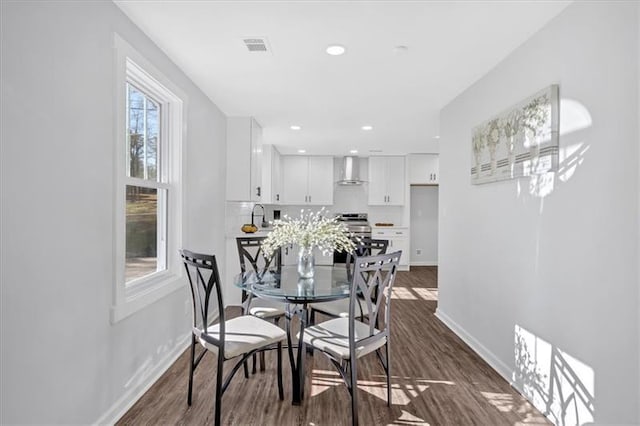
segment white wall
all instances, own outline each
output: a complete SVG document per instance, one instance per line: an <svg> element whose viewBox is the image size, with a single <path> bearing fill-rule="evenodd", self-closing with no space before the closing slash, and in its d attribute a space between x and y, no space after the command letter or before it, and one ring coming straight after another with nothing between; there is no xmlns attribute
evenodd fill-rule
<svg viewBox="0 0 640 426"><path fill-rule="evenodd" d="M632 424L640 422L638 410L638 314L638 165L638 4L634 2L576 2L445 108L441 115L440 172L439 316L559 424L589 423L592 416L596 424ZM471 127L552 83L559 83L562 101L560 142L562 159L559 171L547 183L525 178L476 186L469 183ZM558 407L557 385L548 385L559 377L565 398L576 397L565 413ZM593 400L593 413L581 401L585 391ZM566 377L576 378L585 388L577 389ZM553 401L544 395L555 388ZM564 368L553 363L566 362Z"/></svg>
<svg viewBox="0 0 640 426"><path fill-rule="evenodd" d="M637 48L637 70L638 80L640 80L640 6L637 9ZM637 382L638 386L638 395L637 406L640 407L640 315L638 315L638 335L637 339L638 345L638 378ZM638 258L637 262L638 268L638 305L640 308L640 225L638 228ZM636 118L638 126L638 143L640 146L640 82L638 85L638 105L637 118ZM640 211L640 173L638 173L638 203L639 201L638 211ZM639 155L640 153L640 149L638 149ZM640 163L640 156L639 158L639 165Z"/></svg>
<svg viewBox="0 0 640 426"><path fill-rule="evenodd" d="M223 254L224 236L221 224L224 220L225 117L151 41L110 2L2 2L2 251L1 258L2 302L1 423L80 424L114 420L127 403L184 348L190 322L185 310L187 286L139 312L115 324L110 324L113 284L114 123L114 69L113 32L117 32L187 95L186 154L184 245L199 250Z"/></svg>
<svg viewBox="0 0 640 426"><path fill-rule="evenodd" d="M432 266L438 264L438 186L411 186L410 191L411 196L410 203L410 238L411 242L410 263L417 266L424 265ZM421 250L421 254L417 254L417 250Z"/></svg>

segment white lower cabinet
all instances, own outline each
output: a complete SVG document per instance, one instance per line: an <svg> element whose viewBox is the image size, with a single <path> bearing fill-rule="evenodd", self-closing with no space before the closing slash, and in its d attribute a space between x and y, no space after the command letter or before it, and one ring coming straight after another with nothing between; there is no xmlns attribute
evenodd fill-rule
<svg viewBox="0 0 640 426"><path fill-rule="evenodd" d="M410 258L410 251L409 228L401 227L387 227L383 228L374 228L372 231L372 239L384 239L389 241L389 245L386 253L392 253L398 251L402 251L399 266L399 270L409 270Z"/></svg>
<svg viewBox="0 0 640 426"><path fill-rule="evenodd" d="M298 257L299 249L297 245L290 245L282 247L282 259L283 265L296 265L298 261ZM324 265L326 266L333 265L333 253L331 253L324 255L320 250L316 248L314 252L315 265Z"/></svg>

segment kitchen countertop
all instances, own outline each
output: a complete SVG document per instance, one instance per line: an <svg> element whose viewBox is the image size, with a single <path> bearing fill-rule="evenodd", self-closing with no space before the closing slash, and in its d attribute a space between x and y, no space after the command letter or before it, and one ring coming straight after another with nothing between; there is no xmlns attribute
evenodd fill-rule
<svg viewBox="0 0 640 426"><path fill-rule="evenodd" d="M238 237L263 237L268 235L268 233L273 229L271 228L262 228L257 231L258 232L250 233L245 233L238 229L237 232L229 233L227 233L226 238L233 239L237 238Z"/></svg>

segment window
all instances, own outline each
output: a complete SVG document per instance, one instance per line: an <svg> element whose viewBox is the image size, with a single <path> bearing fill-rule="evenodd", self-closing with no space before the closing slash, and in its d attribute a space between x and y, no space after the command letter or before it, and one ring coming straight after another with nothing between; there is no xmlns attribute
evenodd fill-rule
<svg viewBox="0 0 640 426"><path fill-rule="evenodd" d="M164 165L160 160L165 156L160 153L167 150L165 136L160 134L161 107L160 102L154 100L131 82L126 82L126 115L127 131L126 156L126 195L125 220L126 224L125 243L125 283L131 285L141 278L147 277L157 272L166 270L166 227L167 207L166 203L169 187Z"/></svg>
<svg viewBox="0 0 640 426"><path fill-rule="evenodd" d="M116 35L116 123L116 158L115 243L114 258L115 286L112 323L122 319L184 285L178 250L181 244L181 222L182 199L181 158L183 107L184 95L178 96L179 90L129 45Z"/></svg>

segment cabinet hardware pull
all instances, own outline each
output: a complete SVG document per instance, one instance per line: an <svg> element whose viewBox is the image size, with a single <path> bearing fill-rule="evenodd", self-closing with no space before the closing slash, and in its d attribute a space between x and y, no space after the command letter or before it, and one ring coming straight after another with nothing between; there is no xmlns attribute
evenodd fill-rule
<svg viewBox="0 0 640 426"><path fill-rule="evenodd" d="M279 195L280 194L276 194L276 201L279 201L280 200Z"/></svg>
<svg viewBox="0 0 640 426"><path fill-rule="evenodd" d="M257 192L256 194L259 198L261 195L261 187L259 186L257 188Z"/></svg>

